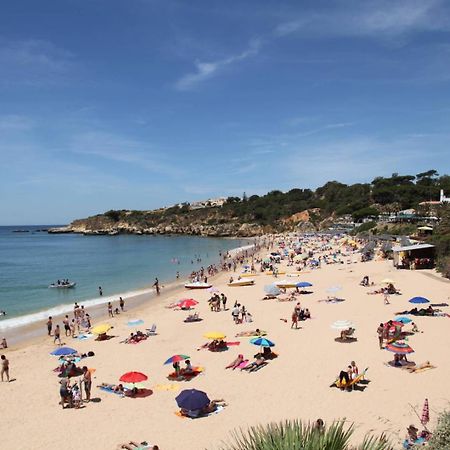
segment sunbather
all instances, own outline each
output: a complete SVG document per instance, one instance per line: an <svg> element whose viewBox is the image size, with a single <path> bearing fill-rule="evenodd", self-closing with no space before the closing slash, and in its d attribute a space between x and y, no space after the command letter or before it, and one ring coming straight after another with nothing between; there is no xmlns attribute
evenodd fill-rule
<svg viewBox="0 0 450 450"><path fill-rule="evenodd" d="M238 356L233 362L226 366L226 368L232 368L234 371L244 360L244 356L241 354L238 355Z"/></svg>
<svg viewBox="0 0 450 450"><path fill-rule="evenodd" d="M241 369L241 370L245 370L251 372L257 371L258 370L262 367L268 364L266 363L264 356L263 358L262 356L258 358L253 362L242 368Z"/></svg>
<svg viewBox="0 0 450 450"><path fill-rule="evenodd" d="M124 388L122 384L114 385L116 384L101 383L101 384L96 387L104 388L110 390L114 392L120 393L124 393Z"/></svg>

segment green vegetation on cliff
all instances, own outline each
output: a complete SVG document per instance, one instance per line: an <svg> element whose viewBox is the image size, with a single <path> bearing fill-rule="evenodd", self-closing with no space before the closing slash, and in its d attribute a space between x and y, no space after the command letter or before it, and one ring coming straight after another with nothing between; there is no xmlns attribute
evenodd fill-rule
<svg viewBox="0 0 450 450"><path fill-rule="evenodd" d="M112 227L118 223L125 223L130 227L150 229L167 225L178 227L188 227L194 224L210 227L222 227L227 224L236 227L243 224L252 224L265 231L282 231L288 228L286 219L295 214L305 210L309 210L309 221L315 225L326 218L350 214L357 221L365 217L374 217L381 211L397 211L409 208L417 208L420 202L438 199L440 189L450 193L450 175L439 176L434 169L415 175L400 175L395 173L390 177L377 177L370 183L344 184L337 181L330 181L315 190L294 188L286 192L275 190L261 196L255 195L239 197L229 197L223 206L191 209L188 203L152 211L111 211L73 223L89 222L89 229L101 228L106 225Z"/></svg>

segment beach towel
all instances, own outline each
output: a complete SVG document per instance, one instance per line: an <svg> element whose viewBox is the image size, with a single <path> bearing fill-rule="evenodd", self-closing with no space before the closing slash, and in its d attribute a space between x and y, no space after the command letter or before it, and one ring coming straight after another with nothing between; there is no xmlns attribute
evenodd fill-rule
<svg viewBox="0 0 450 450"><path fill-rule="evenodd" d="M172 383L168 383L170 384L160 384L153 386L153 390L162 391L177 391L180 389L178 384Z"/></svg>
<svg viewBox="0 0 450 450"><path fill-rule="evenodd" d="M240 342L238 341L234 342L227 342L227 344L226 342L227 346L236 346L240 345Z"/></svg>
<svg viewBox="0 0 450 450"><path fill-rule="evenodd" d="M239 369L242 369L246 367L249 363L249 360L247 359L243 361L235 368ZM234 368L233 369L234 371Z"/></svg>
<svg viewBox="0 0 450 450"><path fill-rule="evenodd" d="M125 395L122 392L114 391L112 388L104 386L99 386L100 390L101 390L105 392L117 395L122 397Z"/></svg>
<svg viewBox="0 0 450 450"><path fill-rule="evenodd" d="M224 408L224 407L220 405L218 406L217 406L215 411L196 417L191 417L183 415L180 411L176 411L175 414L176 415L181 418L186 419L190 418L191 419L195 419L202 418L217 414L221 412Z"/></svg>
<svg viewBox="0 0 450 450"><path fill-rule="evenodd" d="M79 334L77 337L77 339L81 340L85 340L90 338L94 335L90 333L85 333L83 334Z"/></svg>
<svg viewBox="0 0 450 450"><path fill-rule="evenodd" d="M204 371L204 367L193 367L193 368L191 373L181 373L177 376L176 371L171 373L166 377L170 380L183 381L189 381L193 378L194 378L200 374Z"/></svg>

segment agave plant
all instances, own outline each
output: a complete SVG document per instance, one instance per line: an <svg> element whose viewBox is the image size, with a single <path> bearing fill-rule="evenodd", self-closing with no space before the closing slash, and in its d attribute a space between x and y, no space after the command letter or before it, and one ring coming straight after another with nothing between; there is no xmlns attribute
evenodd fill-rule
<svg viewBox="0 0 450 450"><path fill-rule="evenodd" d="M236 431L232 432L232 442L224 444L221 450L390 450L392 447L383 436L379 437L367 436L361 445L355 447L349 443L354 431L354 425L345 427L345 420L336 421L328 427L318 428L309 423L305 424L300 420L288 421L277 423L272 423L265 426L258 426L252 427L245 431L241 429Z"/></svg>

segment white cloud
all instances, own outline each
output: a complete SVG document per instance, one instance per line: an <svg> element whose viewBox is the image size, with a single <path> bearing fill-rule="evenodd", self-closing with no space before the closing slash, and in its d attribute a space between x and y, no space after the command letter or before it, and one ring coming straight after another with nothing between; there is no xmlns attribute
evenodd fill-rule
<svg viewBox="0 0 450 450"><path fill-rule="evenodd" d="M261 45L259 38L251 41L247 49L239 54L231 56L227 58L210 62L201 62L199 61L195 62L195 71L187 74L180 78L175 84L176 90L187 90L191 89L198 84L220 73L225 68L255 55L259 52Z"/></svg>
<svg viewBox="0 0 450 450"><path fill-rule="evenodd" d="M446 30L450 29L450 21L449 16L441 11L445 4L443 0L384 0L380 1L364 1L338 2L336 6L325 13L302 13L301 17L288 20L279 24L274 31L274 35L280 37L296 33L307 35L367 36L381 38L398 36L413 31L425 31Z"/></svg>
<svg viewBox="0 0 450 450"><path fill-rule="evenodd" d="M162 154L155 149L148 143L113 133L99 132L86 132L74 136L70 146L70 150L75 153L98 157L121 163L133 164L146 170L167 175L181 175L181 170L168 162L166 162Z"/></svg>
<svg viewBox="0 0 450 450"><path fill-rule="evenodd" d="M18 115L10 114L12 115L0 115L0 131L22 131L31 129L33 126L33 121L26 117Z"/></svg>
<svg viewBox="0 0 450 450"><path fill-rule="evenodd" d="M69 72L74 66L74 61L73 54L56 46L48 41L31 39L11 41L0 38L0 78L0 82L15 84L19 83L30 84L40 84L44 82L53 81L58 77Z"/></svg>

